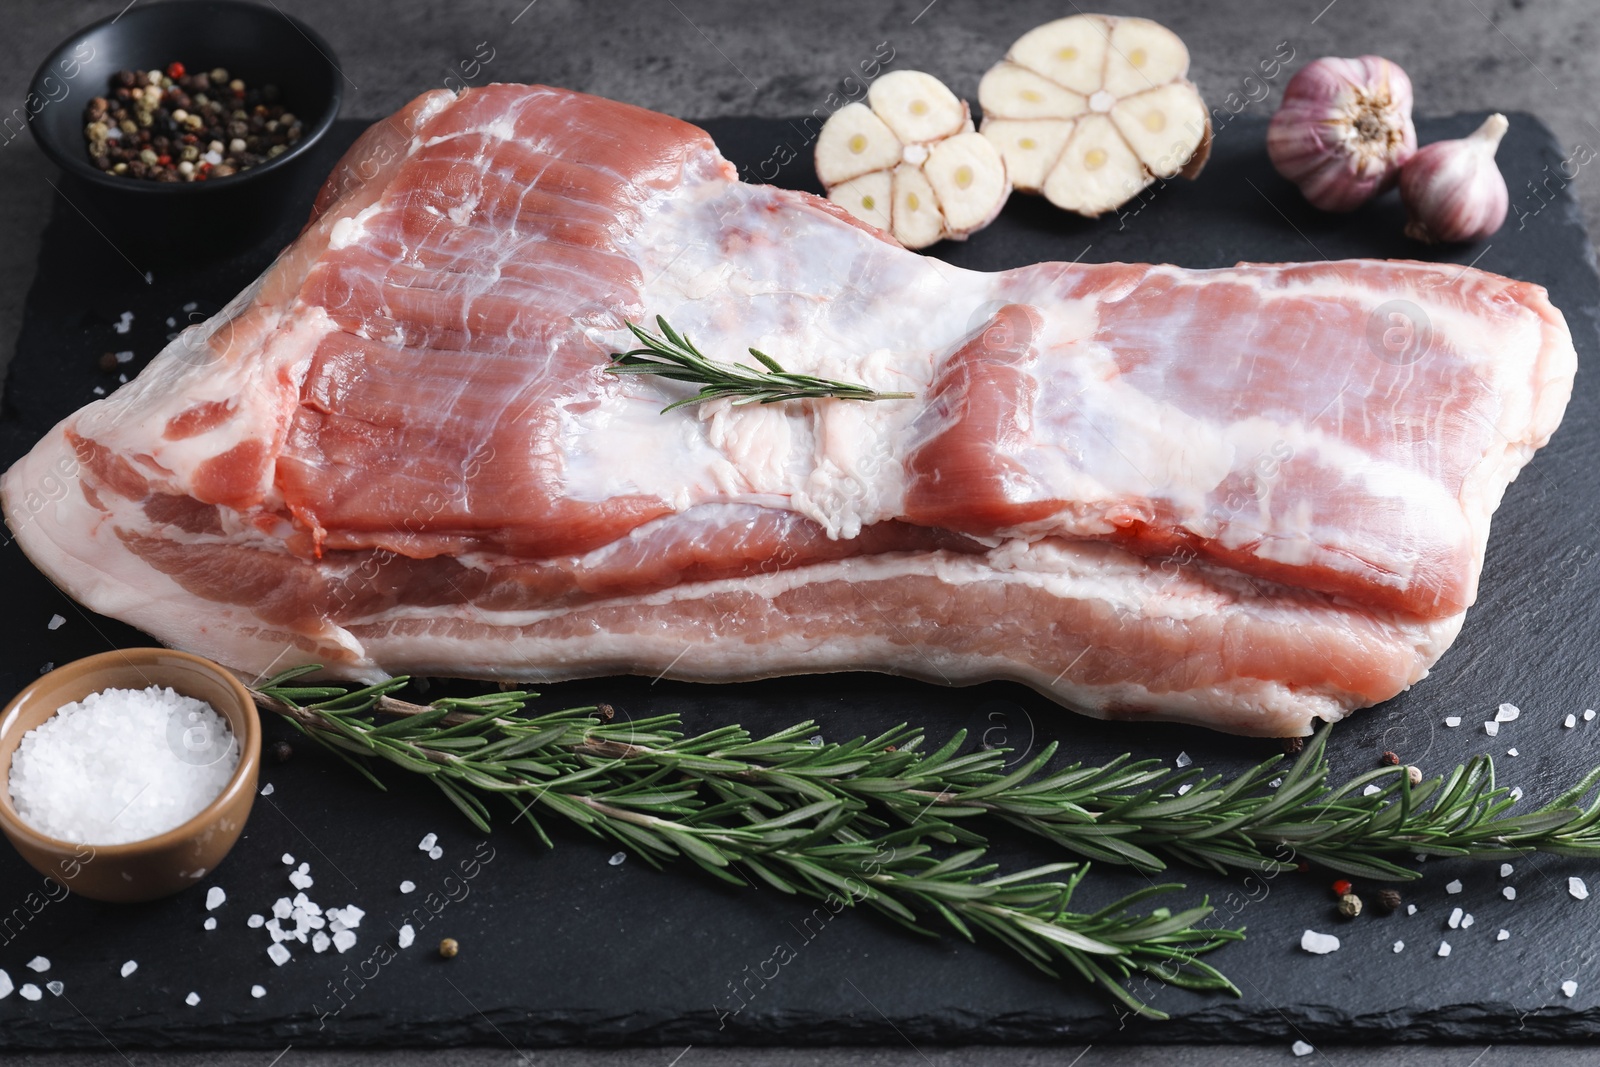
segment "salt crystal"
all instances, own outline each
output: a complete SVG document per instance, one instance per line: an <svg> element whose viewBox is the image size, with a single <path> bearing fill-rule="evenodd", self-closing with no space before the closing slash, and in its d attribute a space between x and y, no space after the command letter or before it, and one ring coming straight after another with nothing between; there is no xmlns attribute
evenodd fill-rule
<svg viewBox="0 0 1600 1067"><path fill-rule="evenodd" d="M622 864L626 858L626 854L622 851L618 851L611 856L608 861L609 865L616 866Z"/></svg>
<svg viewBox="0 0 1600 1067"><path fill-rule="evenodd" d="M1464 912L1459 906L1453 909L1447 923L1450 929L1456 929L1460 927Z"/></svg>
<svg viewBox="0 0 1600 1067"><path fill-rule="evenodd" d="M1502 890L1502 894L1506 900L1510 901L1516 899L1517 892L1515 886L1505 886Z"/></svg>
<svg viewBox="0 0 1600 1067"><path fill-rule="evenodd" d="M1519 752L1516 747L1512 747L1507 750L1507 755L1510 757L1515 757L1519 756Z"/></svg>
<svg viewBox="0 0 1600 1067"><path fill-rule="evenodd" d="M105 394L104 387L96 385L92 391L95 396L104 396Z"/></svg>
<svg viewBox="0 0 1600 1067"><path fill-rule="evenodd" d="M1338 950L1341 942L1337 936L1319 933L1308 928L1303 934L1301 942L1301 947L1304 951L1315 954L1325 954Z"/></svg>
<svg viewBox="0 0 1600 1067"><path fill-rule="evenodd" d="M208 889L205 906L207 910L214 910L222 905L226 900L226 892L219 886L213 886Z"/></svg>
<svg viewBox="0 0 1600 1067"><path fill-rule="evenodd" d="M280 919L288 918L292 913L293 906L289 898L283 897L275 901L271 910L275 918Z"/></svg>
<svg viewBox="0 0 1600 1067"><path fill-rule="evenodd" d="M125 311L121 315L118 322L113 324L114 331L119 334L128 334L134 317L132 312Z"/></svg>
<svg viewBox="0 0 1600 1067"><path fill-rule="evenodd" d="M53 614L47 624L47 629L53 631L60 628L65 623L66 619L59 614Z"/></svg>
<svg viewBox="0 0 1600 1067"><path fill-rule="evenodd" d="M126 384L128 380L126 374L119 374L118 378L119 384Z"/></svg>
<svg viewBox="0 0 1600 1067"><path fill-rule="evenodd" d="M1440 957L1448 957L1451 952L1451 945L1446 941L1441 941L1437 954Z"/></svg>
<svg viewBox="0 0 1600 1067"><path fill-rule="evenodd" d="M259 790L259 795L264 797L272 795L275 790L274 784L269 782Z"/></svg>
<svg viewBox="0 0 1600 1067"><path fill-rule="evenodd" d="M1462 884L1460 880L1453 880L1445 885L1446 893L1453 894L1457 894L1461 892L1463 888Z"/></svg>
<svg viewBox="0 0 1600 1067"><path fill-rule="evenodd" d="M125 364L129 363L133 360L135 353L131 350L125 350L114 353L114 358L117 364Z"/></svg>
<svg viewBox="0 0 1600 1067"><path fill-rule="evenodd" d="M185 997L185 1003L191 1007L198 1005L201 999L197 993L192 991Z"/></svg>
<svg viewBox="0 0 1600 1067"><path fill-rule="evenodd" d="M54 715L23 736L13 758L9 782L11 797L18 814L33 828L63 841L94 845L122 844L157 836L193 818L221 792L238 764L238 747L226 719L205 702L157 685L140 690L108 688L62 706Z"/></svg>
<svg viewBox="0 0 1600 1067"><path fill-rule="evenodd" d="M313 949L316 953L323 953L329 948L332 942L328 935L318 930L312 938L311 942Z"/></svg>
<svg viewBox="0 0 1600 1067"><path fill-rule="evenodd" d="M397 943L399 948L404 949L409 947L413 944L415 937L415 932L413 928L410 924L404 924L399 929L397 937Z"/></svg>
<svg viewBox="0 0 1600 1067"><path fill-rule="evenodd" d="M1516 720L1520 715L1520 710L1514 705L1507 703L1501 703L1498 708L1495 717L1495 722L1508 722Z"/></svg>
<svg viewBox="0 0 1600 1067"><path fill-rule="evenodd" d="M266 991L264 987L258 984L251 986L251 994L253 998L259 999L265 996Z"/></svg>
<svg viewBox="0 0 1600 1067"><path fill-rule="evenodd" d="M1270 787L1275 789L1281 786L1283 780L1280 776L1279 778L1275 778L1268 783Z"/></svg>
<svg viewBox="0 0 1600 1067"><path fill-rule="evenodd" d="M1568 713L1563 720L1563 726L1568 729L1571 729L1575 727L1577 720L1575 715Z"/></svg>
<svg viewBox="0 0 1600 1067"><path fill-rule="evenodd" d="M1592 721L1596 716L1596 712L1592 709L1586 709L1582 715L1583 721Z"/></svg>
<svg viewBox="0 0 1600 1067"><path fill-rule="evenodd" d="M1568 884L1569 894L1576 899L1581 900L1587 899L1589 895L1589 891L1584 880L1581 877L1569 877Z"/></svg>
<svg viewBox="0 0 1600 1067"><path fill-rule="evenodd" d="M268 955L276 965L281 966L290 959L290 952L281 944L275 943L268 948Z"/></svg>
<svg viewBox="0 0 1600 1067"><path fill-rule="evenodd" d="M1460 716L1447 716L1444 720L1444 725L1449 728L1458 728L1462 720Z"/></svg>
<svg viewBox="0 0 1600 1067"><path fill-rule="evenodd" d="M47 983L45 988L53 995L58 997L62 995L64 991L64 984L58 980L54 980Z"/></svg>
<svg viewBox="0 0 1600 1067"><path fill-rule="evenodd" d="M1181 769L1192 764L1192 758L1184 751L1179 753L1175 760L1175 766Z"/></svg>
<svg viewBox="0 0 1600 1067"><path fill-rule="evenodd" d="M417 846L420 851L427 852L434 848L438 840L437 834L430 832L423 837Z"/></svg>
<svg viewBox="0 0 1600 1067"><path fill-rule="evenodd" d="M31 1001L39 1001L42 997L42 993L38 986L31 983L26 983L20 987L19 992L24 999Z"/></svg>
<svg viewBox="0 0 1600 1067"><path fill-rule="evenodd" d="M1420 863L1428 861L1428 855L1424 853L1416 853L1414 857L1416 861Z"/></svg>
<svg viewBox="0 0 1600 1067"><path fill-rule="evenodd" d="M281 857L281 862L286 865L291 866L295 866L295 857L289 853L284 853Z"/></svg>
<svg viewBox="0 0 1600 1067"><path fill-rule="evenodd" d="M26 966L37 973L43 973L49 970L51 965L50 961L46 958L42 956L36 956L27 963Z"/></svg>
<svg viewBox="0 0 1600 1067"><path fill-rule="evenodd" d="M1503 928L1498 931L1496 938L1497 941L1502 941L1507 940L1510 936L1509 931Z"/></svg>
<svg viewBox="0 0 1600 1067"><path fill-rule="evenodd" d="M403 880L399 886L399 891L403 894L408 894L414 891L416 887L414 882L407 880Z"/></svg>
<svg viewBox="0 0 1600 1067"><path fill-rule="evenodd" d="M1499 722L1491 720L1483 722L1484 732L1491 737L1497 736L1499 729Z"/></svg>
<svg viewBox="0 0 1600 1067"><path fill-rule="evenodd" d="M365 911L352 904L347 906L342 910L341 917L341 921L347 926L351 928L359 927L361 921L364 917Z"/></svg>
<svg viewBox="0 0 1600 1067"><path fill-rule="evenodd" d="M443 849L439 846L434 846L428 853L430 860L437 860L443 857Z"/></svg>
<svg viewBox="0 0 1600 1067"><path fill-rule="evenodd" d="M302 869L294 871L289 874L288 879L295 888L302 890L309 888L314 884L314 880L304 869L307 865L301 864Z"/></svg>
<svg viewBox="0 0 1600 1067"><path fill-rule="evenodd" d="M190 312L194 311L199 307L198 303L194 301L191 301L184 304L182 308L183 312Z"/></svg>
<svg viewBox="0 0 1600 1067"><path fill-rule="evenodd" d="M1303 1040L1296 1040L1291 1047L1293 1054L1297 1057L1302 1057L1309 1055L1315 1051L1314 1047Z"/></svg>
<svg viewBox="0 0 1600 1067"><path fill-rule="evenodd" d="M1474 917L1469 912L1463 916L1461 923L1461 928L1466 929L1471 927L1475 921Z"/></svg>
<svg viewBox="0 0 1600 1067"><path fill-rule="evenodd" d="M1363 790L1362 795L1367 796L1373 795L1381 792L1382 791L1381 787L1376 784L1368 784Z"/></svg>
<svg viewBox="0 0 1600 1067"><path fill-rule="evenodd" d="M1407 915L1415 915L1418 909L1416 904L1407 904Z"/></svg>
<svg viewBox="0 0 1600 1067"><path fill-rule="evenodd" d="M1561 985L1561 989L1564 995L1569 998L1574 997L1578 989L1577 983L1572 980L1566 980Z"/></svg>
<svg viewBox="0 0 1600 1067"><path fill-rule="evenodd" d="M1403 940L1396 940L1393 944L1392 951L1397 954L1404 950L1405 944Z"/></svg>
<svg viewBox="0 0 1600 1067"><path fill-rule="evenodd" d="M207 917L203 924L203 928L208 931L216 930L217 926L217 921L215 917Z"/></svg>
<svg viewBox="0 0 1600 1067"><path fill-rule="evenodd" d="M0 968L0 999L4 999L10 995L14 990L14 986L12 980L6 971Z"/></svg>
<svg viewBox="0 0 1600 1067"><path fill-rule="evenodd" d="M176 326L176 317L168 316L165 321L166 326L170 328Z"/></svg>
<svg viewBox="0 0 1600 1067"><path fill-rule="evenodd" d="M247 921L247 926L252 929L261 928L264 924L264 917L258 913L250 915Z"/></svg>
<svg viewBox="0 0 1600 1067"><path fill-rule="evenodd" d="M1181 796L1186 794L1192 787L1192 783L1185 783L1180 785L1177 791L1177 795Z"/></svg>
<svg viewBox="0 0 1600 1067"><path fill-rule="evenodd" d="M121 966L120 971L121 977L126 978L133 974L138 968L138 963L133 960L128 960Z"/></svg>
<svg viewBox="0 0 1600 1067"><path fill-rule="evenodd" d="M341 953L345 952L351 947L355 945L357 938L356 934L348 930L344 930L334 934L332 939L335 948Z"/></svg>
<svg viewBox="0 0 1600 1067"><path fill-rule="evenodd" d="M1509 863L1502 863L1500 867L1500 877L1509 877L1514 871L1513 865Z"/></svg>
<svg viewBox="0 0 1600 1067"><path fill-rule="evenodd" d="M1509 791L1508 796L1515 801L1520 800L1524 794L1520 786L1514 787Z"/></svg>

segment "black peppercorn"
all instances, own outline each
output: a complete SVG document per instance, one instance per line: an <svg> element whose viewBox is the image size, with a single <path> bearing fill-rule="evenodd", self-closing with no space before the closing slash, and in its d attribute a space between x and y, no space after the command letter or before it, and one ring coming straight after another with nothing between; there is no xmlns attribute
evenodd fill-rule
<svg viewBox="0 0 1600 1067"><path fill-rule="evenodd" d="M1300 754L1303 750L1304 746L1304 739L1299 737L1282 738L1282 744L1283 750L1286 754L1291 756Z"/></svg>
<svg viewBox="0 0 1600 1067"><path fill-rule="evenodd" d="M1377 891L1375 899L1381 910L1387 913L1391 913L1399 909L1403 900L1398 892L1390 887Z"/></svg>
<svg viewBox="0 0 1600 1067"><path fill-rule="evenodd" d="M280 740L273 743L271 747L271 754L275 762L280 764L288 762L294 754L294 750L291 744L286 741Z"/></svg>

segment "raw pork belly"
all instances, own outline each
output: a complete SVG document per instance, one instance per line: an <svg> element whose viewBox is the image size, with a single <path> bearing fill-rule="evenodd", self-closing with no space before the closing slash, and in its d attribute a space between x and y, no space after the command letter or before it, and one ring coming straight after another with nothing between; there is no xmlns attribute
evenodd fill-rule
<svg viewBox="0 0 1600 1067"><path fill-rule="evenodd" d="M742 184L702 130L657 113L548 87L499 86L423 96L361 137L329 179L305 233L223 313L177 338L134 382L66 419L4 477L5 515L33 562L85 605L247 672L317 661L339 676L370 679L400 672L540 680L628 672L712 681L867 668L947 683L1016 678L1092 716L1182 719L1244 734L1289 735L1394 695L1421 678L1452 641L1474 597L1491 517L1507 484L1560 423L1576 364L1568 329L1541 288L1458 266L1361 261L1188 270L1167 266L1047 264L989 275L908 252L806 193ZM659 410L688 386L604 373L608 353L631 345L621 323L662 316L724 360L756 346L792 369L917 394L900 402L814 401ZM1423 338L1384 347L1382 305L1402 299L1427 316ZM48 473L75 462L81 475L63 500L39 495Z"/></svg>

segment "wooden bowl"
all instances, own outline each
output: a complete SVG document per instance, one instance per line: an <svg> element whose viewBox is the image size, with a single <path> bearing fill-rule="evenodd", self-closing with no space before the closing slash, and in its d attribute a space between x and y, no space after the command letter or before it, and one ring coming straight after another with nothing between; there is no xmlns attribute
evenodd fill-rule
<svg viewBox="0 0 1600 1067"><path fill-rule="evenodd" d="M38 678L15 696L0 714L0 829L31 867L86 897L109 902L149 901L183 890L216 869L241 834L255 797L260 758L261 732L255 704L244 686L221 666L199 656L161 648L137 648L107 652L72 662ZM197 815L176 828L147 839L116 845L77 844L45 835L24 822L11 802L9 782L12 757L24 735L51 717L60 707L107 688L143 689L151 685L168 686L180 694L205 701L228 721L240 751L237 767L222 792Z"/></svg>

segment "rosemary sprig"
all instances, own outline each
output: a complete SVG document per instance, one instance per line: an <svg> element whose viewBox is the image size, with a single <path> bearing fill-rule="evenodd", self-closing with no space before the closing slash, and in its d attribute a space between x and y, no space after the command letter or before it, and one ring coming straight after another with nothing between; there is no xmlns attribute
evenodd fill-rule
<svg viewBox="0 0 1600 1067"><path fill-rule="evenodd" d="M662 412L722 397L738 397L734 404L757 402L764 404L802 398L828 398L870 401L911 398L914 394L906 392L879 392L861 384L834 380L786 371L775 359L751 347L748 351L766 370L709 359L686 338L675 331L662 316L656 316L660 337L631 322L626 325L643 346L623 353L613 353L606 370L615 374L653 374L667 379L700 385L699 393L667 405Z"/></svg>
<svg viewBox="0 0 1600 1067"><path fill-rule="evenodd" d="M740 885L750 876L784 893L866 906L921 934L945 926L971 941L984 932L1048 974L1059 977L1061 964L1140 1013L1163 1018L1121 984L1136 974L1192 989L1238 992L1234 984L1198 957L1242 936L1242 931L1198 928L1212 910L1206 903L1175 913L1163 908L1137 916L1134 905L1182 886L1152 886L1090 914L1067 910L1088 865L1056 863L1006 875L984 860L987 842L961 831L974 846L940 857L934 850L957 839L956 827L931 815L897 828L870 812L864 799L805 782L833 783L848 765L836 750L797 740L797 727L757 741L735 726L684 740L671 716L608 725L595 707L568 709L535 716L518 715L530 694L515 691L415 706L389 696L405 678L351 691L341 686L291 686L297 676L315 668L297 668L264 683L255 698L381 785L365 763L374 757L429 777L476 826L488 830L487 794L505 794L548 845L538 814L553 815L630 848L654 865L684 856L715 877ZM772 773L791 784L748 793L730 772L741 763L775 757Z"/></svg>

